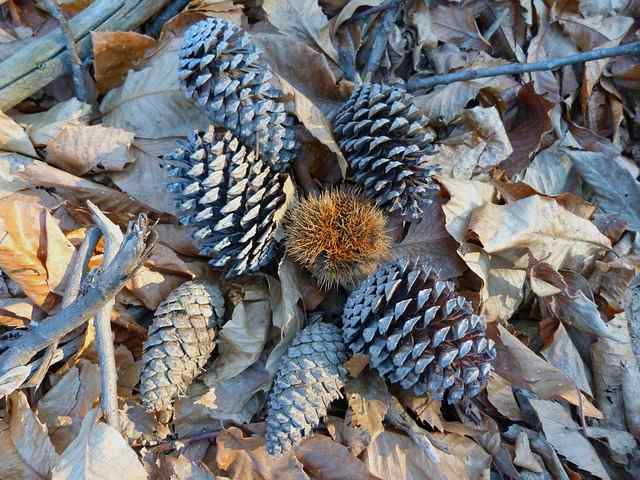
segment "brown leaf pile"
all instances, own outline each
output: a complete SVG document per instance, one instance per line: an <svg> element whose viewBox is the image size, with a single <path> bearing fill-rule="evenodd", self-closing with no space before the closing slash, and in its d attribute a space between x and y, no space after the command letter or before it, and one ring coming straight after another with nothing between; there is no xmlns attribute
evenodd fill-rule
<svg viewBox="0 0 640 480"><path fill-rule="evenodd" d="M99 369L92 331L88 329L73 350L55 362L37 391L15 390L34 373L20 366L0 379L0 480L41 479L369 479L640 479L640 183L640 69L636 57L618 57L523 75L473 79L415 92L415 102L437 131L438 194L419 223L390 222L391 257L421 257L454 282L485 318L499 353L487 390L465 409L392 391L368 370L366 358L354 357L346 364L352 378L316 433L283 457L269 457L265 445L264 405L278 361L312 310L339 317L345 292L323 291L312 277L285 257L268 275L224 286L230 309L214 356L205 372L177 402L173 421L167 428L140 407L138 389L142 345L152 313L175 287L193 278L218 278L193 246L188 228L176 225L175 207L163 187L169 177L161 156L174 148L176 139L209 125L206 116L181 93L178 81L178 53L185 28L206 16L221 16L248 29L289 101L286 108L299 119L302 150L294 169L298 196L348 180L348 166L331 132L331 115L362 78L373 50L384 47L379 63L368 75L378 82L401 83L416 77L560 57L637 40L640 1L577 0L573 1L192 0L184 10L166 23L158 40L147 35L146 26L131 32L92 32L92 74L99 94L97 106L76 100L70 76L64 76L8 112L0 112L0 351L11 337L58 310L76 251L91 221L85 206L89 199L122 227L140 211L152 215L159 241L150 257L118 294L112 320L115 335L121 434L101 421ZM37 1L0 0L0 61L57 25ZM68 16L80 13L91 0L58 1ZM92 269L102 264L101 243L90 262ZM385 13L399 5L395 22L384 24Z"/></svg>

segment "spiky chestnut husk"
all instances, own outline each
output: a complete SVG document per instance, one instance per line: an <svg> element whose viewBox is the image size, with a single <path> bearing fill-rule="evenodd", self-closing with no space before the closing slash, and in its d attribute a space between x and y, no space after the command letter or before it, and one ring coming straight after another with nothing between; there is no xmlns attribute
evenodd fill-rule
<svg viewBox="0 0 640 480"><path fill-rule="evenodd" d="M140 392L143 404L147 410L158 412L173 411L173 400L185 391L207 362L215 346L214 340L216 332L223 322L225 308L223 296L217 286L190 280L172 291L164 302L157 307L152 325L149 328L147 339L144 343L143 364L140 383Z"/></svg>
<svg viewBox="0 0 640 480"><path fill-rule="evenodd" d="M405 258L383 265L351 294L345 305L342 317L345 342L353 353L368 354L371 366L385 379L419 396L429 393L432 398L453 403L476 396L487 383L496 353L493 341L486 338L484 320L473 313L471 304L463 297L456 294L453 283L439 280L431 268Z"/></svg>
<svg viewBox="0 0 640 480"><path fill-rule="evenodd" d="M434 151L427 119L419 112L410 94L399 88L380 84L366 83L356 88L349 99L337 112L333 122L334 133L353 173L354 179L363 187L364 193L382 208L390 213L396 213L413 220L419 219L422 213L421 204L428 202L430 193L438 189L432 178L439 168L429 162L429 157Z"/></svg>
<svg viewBox="0 0 640 480"><path fill-rule="evenodd" d="M285 112L282 93L271 84L273 76L267 64L263 62L257 49L246 32L226 19L212 17L195 24L186 31L180 53L180 80L186 95L205 108L211 121L215 124L230 130L247 146L258 150L260 157L268 160L276 171L285 171L296 152L295 119Z"/></svg>
<svg viewBox="0 0 640 480"><path fill-rule="evenodd" d="M328 323L318 322L307 327L298 333L279 362L273 385L269 395L267 406L267 418L266 443L268 454L275 455L283 453L296 445L311 432L313 428L318 426L322 417L326 415L329 404L341 396L340 391L348 374L342 365L346 358L346 350L340 329L336 326Z"/></svg>
<svg viewBox="0 0 640 480"><path fill-rule="evenodd" d="M389 239L385 229L385 218L382 212L370 201L353 189L342 188L323 192L318 196L314 196L304 199L295 207L289 210L285 216L283 224L285 230L287 251L294 261L306 268L313 274L323 288L330 288L334 286L352 286L373 272L381 261L385 260L389 252Z"/></svg>
<svg viewBox="0 0 640 480"><path fill-rule="evenodd" d="M270 164L262 160L257 160L254 151L249 152L230 132L210 127L207 132L195 132L173 153L164 157L175 167L168 171L174 178L167 188L176 195L181 223L198 227L194 235L200 246L200 254L211 257L209 264L215 268L228 268L226 276L230 278L257 272L274 259L275 252L273 236L276 226L275 214L284 205L286 198L283 188L287 174L273 172Z"/></svg>

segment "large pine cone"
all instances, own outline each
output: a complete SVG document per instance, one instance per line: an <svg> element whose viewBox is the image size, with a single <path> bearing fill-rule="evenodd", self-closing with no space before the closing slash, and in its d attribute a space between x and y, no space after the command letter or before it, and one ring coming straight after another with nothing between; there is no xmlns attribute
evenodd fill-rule
<svg viewBox="0 0 640 480"><path fill-rule="evenodd" d="M148 337L144 344L143 365L140 383L140 391L143 405L150 411L172 411L172 401L185 391L207 362L215 346L214 341L216 330L220 327L223 320L225 307L221 292L216 286L195 281L191 281L183 284L171 292L165 301L157 308L153 322L148 331Z"/></svg>
<svg viewBox="0 0 640 480"><path fill-rule="evenodd" d="M419 396L429 393L434 399L441 400L446 396L449 403L476 396L486 384L496 353L493 341L486 338L484 321L472 312L472 306L466 299L456 294L452 283L441 281L429 267L403 259L382 266L350 295L345 305L342 318L345 342L354 353L368 354L371 366L390 382Z"/></svg>
<svg viewBox="0 0 640 480"><path fill-rule="evenodd" d="M232 23L221 18L212 17L194 24L186 31L180 55L180 79L185 93L206 109L211 120L214 124L230 130L248 147L257 148L260 158L268 159L275 170L284 171L294 156L297 148L295 133L295 119L285 112L281 92L273 86L271 80L273 76L268 66L260 60L260 55L247 33Z"/></svg>
<svg viewBox="0 0 640 480"><path fill-rule="evenodd" d="M275 213L284 205L286 198L283 188L286 174L273 172L269 163L256 159L254 152L249 152L231 133L210 128L208 132L195 132L173 153L164 158L178 166L169 171L174 178L174 183L169 184L169 190L177 195L177 205L181 212L180 223L199 227L194 235L200 246L200 254L211 257L210 266L217 268L231 267L227 273L227 279L258 271L273 259L275 250L273 236L276 226Z"/></svg>
<svg viewBox="0 0 640 480"><path fill-rule="evenodd" d="M267 450L272 456L282 453L296 445L320 423L320 419L326 415L329 404L341 396L340 392L347 374L342 364L346 359L346 350L340 329L335 325L319 322L307 327L299 332L280 361L267 404L267 431L266 436Z"/></svg>
<svg viewBox="0 0 640 480"><path fill-rule="evenodd" d="M399 88L380 84L363 84L354 90L351 96L336 114L333 124L334 132L352 170L355 180L363 187L365 194L390 213L397 213L414 220L419 219L422 213L421 204L428 201L430 191L438 189L431 177L438 170L437 166L429 163L429 155L434 152L426 117L420 114L410 95Z"/></svg>

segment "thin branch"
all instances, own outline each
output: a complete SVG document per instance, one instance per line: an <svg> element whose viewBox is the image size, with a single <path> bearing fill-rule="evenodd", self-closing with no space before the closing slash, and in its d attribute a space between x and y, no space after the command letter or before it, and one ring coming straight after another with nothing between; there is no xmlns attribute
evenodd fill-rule
<svg viewBox="0 0 640 480"><path fill-rule="evenodd" d="M76 253L73 260L63 299L60 306L62 310L72 304L77 298L79 294L81 284L88 266L91 257L99 239L100 233L98 229L94 227L88 230L82 243ZM54 355L58 350L58 340L48 346L48 347L39 363L40 367L36 372L22 387L33 387L37 389L42 381L51 364L55 362Z"/></svg>
<svg viewBox="0 0 640 480"><path fill-rule="evenodd" d="M18 338L9 343L7 350L0 355L0 376L18 366L25 365L39 352L94 317L105 304L117 294L148 255L155 242L155 235L150 228L145 215L140 215L136 222L131 223L122 245L112 262L100 269L98 273L90 277L89 285L83 291L76 301L67 307L26 331Z"/></svg>
<svg viewBox="0 0 640 480"><path fill-rule="evenodd" d="M80 101L93 105L95 102L95 88L90 89L88 75L81 59L74 41L74 36L67 19L65 15L61 10L56 0L42 0L45 6L49 12L58 22L63 33L65 46L68 51L75 95Z"/></svg>
<svg viewBox="0 0 640 480"><path fill-rule="evenodd" d="M532 63L515 63L494 67L471 70L462 70L452 73L422 77L411 77L407 83L407 90L412 91L429 88L439 85L481 78L528 73L530 72L555 70L564 66L582 63L616 56L640 54L640 42L633 42L616 47L604 48L560 58L554 58Z"/></svg>
<svg viewBox="0 0 640 480"><path fill-rule="evenodd" d="M111 318L115 302L112 298L103 306L94 320L96 335L96 345L99 361L101 381L101 407L108 424L120 432L117 398L117 377L113 336L111 328ZM87 204L92 213L93 221L102 231L105 241L105 249L103 257L103 264L107 265L112 262L123 241L123 236L118 226L111 222L97 206L88 200Z"/></svg>
<svg viewBox="0 0 640 480"><path fill-rule="evenodd" d="M152 448L153 451L157 453L167 452L176 449L180 446L188 446L189 444L204 440L215 441L221 432L223 430L215 430L217 431L207 432L191 436L188 436L173 440L160 443Z"/></svg>
<svg viewBox="0 0 640 480"><path fill-rule="evenodd" d="M166 8L150 21L146 29L146 34L156 38L160 35L162 28L168 21L179 13L189 4L189 0L175 0L165 7Z"/></svg>

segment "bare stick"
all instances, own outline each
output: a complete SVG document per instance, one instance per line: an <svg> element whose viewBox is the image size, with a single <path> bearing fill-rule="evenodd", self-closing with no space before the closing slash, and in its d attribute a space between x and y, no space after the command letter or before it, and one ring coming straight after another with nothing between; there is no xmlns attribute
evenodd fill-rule
<svg viewBox="0 0 640 480"><path fill-rule="evenodd" d="M126 282L149 254L155 242L155 236L149 226L145 215L140 215L136 222L131 223L120 249L112 262L101 268L97 274L91 276L89 283L75 302L68 307L51 316L45 321L38 324L10 343L8 349L0 355L0 375L18 366L25 365L39 352L74 329L80 326L96 315L102 307L118 293Z"/></svg>
<svg viewBox="0 0 640 480"><path fill-rule="evenodd" d="M157 38L160 34L164 24L183 10L188 4L190 0L173 0L167 7L150 21L146 31L147 35Z"/></svg>
<svg viewBox="0 0 640 480"><path fill-rule="evenodd" d="M120 432L117 398L117 377L113 336L111 328L111 318L115 302L112 298L101 308L94 320L96 333L96 345L99 361L101 380L101 407L108 424ZM92 213L94 221L102 231L105 241L105 249L103 257L103 264L107 265L112 262L123 240L123 236L118 226L113 223L102 213L98 207L88 200L87 204Z"/></svg>
<svg viewBox="0 0 640 480"><path fill-rule="evenodd" d="M44 5L51 15L57 20L64 35L64 40L69 56L75 95L81 101L86 103L93 104L95 99L95 87L93 96L88 84L89 79L85 68L79 55L74 41L74 37L66 17L58 5L56 0L43 0Z"/></svg>
<svg viewBox="0 0 640 480"><path fill-rule="evenodd" d="M223 431L218 430L216 431L208 432L191 436L187 436L175 440L162 442L152 448L153 451L157 453L165 452L179 448L179 446L187 446L193 443L204 440L215 441L219 435Z"/></svg>
<svg viewBox="0 0 640 480"><path fill-rule="evenodd" d="M63 309L67 307L77 299L80 289L81 283L87 269L89 261L100 237L100 231L95 227L88 230L83 241L75 255L71 267L71 273L67 282L65 293L60 306ZM54 355L58 350L58 341L56 341L48 346L46 351L39 363L40 367L28 382L24 383L23 387L31 387L38 388L50 366L54 361Z"/></svg>
<svg viewBox="0 0 640 480"><path fill-rule="evenodd" d="M452 73L422 77L411 77L407 83L407 90L412 91L430 88L438 85L481 78L528 73L529 72L555 70L564 66L582 63L616 56L640 54L640 42L633 42L615 47L598 49L588 52L531 63L515 63L494 67L471 70L462 70Z"/></svg>

